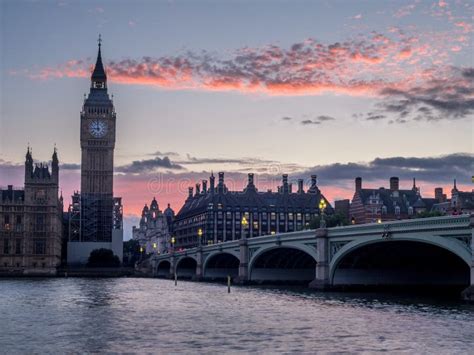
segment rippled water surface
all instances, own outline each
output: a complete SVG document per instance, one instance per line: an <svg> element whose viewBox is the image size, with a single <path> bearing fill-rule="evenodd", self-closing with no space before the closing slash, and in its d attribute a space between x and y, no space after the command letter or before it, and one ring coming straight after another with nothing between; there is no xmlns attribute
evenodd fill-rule
<svg viewBox="0 0 474 355"><path fill-rule="evenodd" d="M179 282L177 288L170 280L121 278L117 279L38 279L0 280L0 353L121 352L189 353L240 352L326 352L331 351L370 352L381 351L419 353L472 353L474 344L474 306L453 302L438 302L424 298L307 292L303 290L247 287L234 287L229 295L225 286L217 284Z"/></svg>

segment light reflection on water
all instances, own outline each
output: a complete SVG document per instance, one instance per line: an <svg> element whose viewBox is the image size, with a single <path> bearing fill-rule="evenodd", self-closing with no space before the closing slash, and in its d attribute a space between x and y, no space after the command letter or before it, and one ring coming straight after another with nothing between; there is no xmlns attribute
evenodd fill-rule
<svg viewBox="0 0 474 355"><path fill-rule="evenodd" d="M421 353L470 353L474 344L474 306L455 302L440 301L403 296L387 296L371 294L317 293L301 289L290 289L263 287L234 287L229 295L226 286L218 284L179 282L176 288L173 281L153 279L86 279L71 278L67 279L34 279L0 280L0 353L21 352L25 353L104 352L207 352L274 352L383 351Z"/></svg>

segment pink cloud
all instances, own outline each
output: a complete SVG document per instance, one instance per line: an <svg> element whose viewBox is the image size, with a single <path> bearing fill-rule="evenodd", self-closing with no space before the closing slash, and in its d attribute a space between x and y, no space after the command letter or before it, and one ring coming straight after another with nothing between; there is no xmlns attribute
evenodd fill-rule
<svg viewBox="0 0 474 355"><path fill-rule="evenodd" d="M233 91L243 93L257 93L271 95L317 95L329 93L359 96L378 96L381 91L388 88L392 89L407 90L412 86L421 84L419 80L423 79L423 72L428 68L449 66L449 54L463 49L457 44L453 45L453 38L464 46L469 42L467 36L459 34L453 37L453 33L443 33L407 34L397 28L389 28L389 34L372 32L367 35L360 35L345 41L326 44L310 38L292 45L287 48L274 45L268 45L256 48L243 47L224 57L204 52L160 57L143 57L139 59L126 59L105 63L109 81L126 85L143 85L172 90ZM89 76L92 68L82 60L73 60L56 67L41 68L36 71L26 71L30 78L41 80L60 78L83 78ZM470 29L469 23L459 21L454 28L461 34ZM22 71L16 71L16 75L21 75Z"/></svg>

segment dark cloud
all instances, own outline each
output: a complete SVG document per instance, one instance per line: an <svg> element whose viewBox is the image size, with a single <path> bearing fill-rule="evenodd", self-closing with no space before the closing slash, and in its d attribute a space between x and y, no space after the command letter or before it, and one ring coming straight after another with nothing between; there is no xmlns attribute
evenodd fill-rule
<svg viewBox="0 0 474 355"><path fill-rule="evenodd" d="M368 114L368 117L366 117L366 120L373 121L381 120L386 118L386 116L384 115L376 115Z"/></svg>
<svg viewBox="0 0 474 355"><path fill-rule="evenodd" d="M281 120L285 121L289 121L294 119L291 117L285 116L280 118L282 119Z"/></svg>
<svg viewBox="0 0 474 355"><path fill-rule="evenodd" d="M300 123L303 125L318 125L322 123L320 121L316 121L307 119L308 120L302 120Z"/></svg>
<svg viewBox="0 0 474 355"><path fill-rule="evenodd" d="M384 88L380 93L386 98L376 106L381 111L392 114L401 119L412 118L418 121L423 120L430 121L462 119L474 115L474 68L465 68L463 69L452 67L446 77L436 78L427 81L422 85L404 89ZM394 120L394 122L403 123L403 120L400 121Z"/></svg>
<svg viewBox="0 0 474 355"><path fill-rule="evenodd" d="M152 159L140 160L134 161L130 164L116 167L114 171L125 173L145 173L152 172L158 169L181 170L185 168L178 164L174 163L167 157L160 158L156 157Z"/></svg>
<svg viewBox="0 0 474 355"><path fill-rule="evenodd" d="M335 120L335 118L330 116L325 115L321 115L317 117L317 120L321 122L326 121L330 121Z"/></svg>
<svg viewBox="0 0 474 355"><path fill-rule="evenodd" d="M267 164L271 164L278 163L275 161L256 158L200 158L194 157L188 154L186 155L188 159L184 160L177 161L177 163L185 165L213 164L231 164L248 165Z"/></svg>
<svg viewBox="0 0 474 355"><path fill-rule="evenodd" d="M172 151L165 152L157 151L148 155L162 157L178 157L179 155L179 153L175 152L170 152Z"/></svg>
<svg viewBox="0 0 474 355"><path fill-rule="evenodd" d="M403 179L410 179L414 177L424 181L434 182L434 183L451 181L455 177L465 181L470 181L472 173L474 170L474 155L466 153L458 153L444 156L419 158L415 157L404 157L378 158L366 163L347 163L343 164L339 163L316 166L304 172L303 177L312 174L316 174L326 181L333 181L340 182L346 180L351 180L360 175L365 180L371 181L387 179L392 176L397 176Z"/></svg>
<svg viewBox="0 0 474 355"><path fill-rule="evenodd" d="M63 163L61 164L60 165L60 170L80 170L81 166L80 164L72 163Z"/></svg>

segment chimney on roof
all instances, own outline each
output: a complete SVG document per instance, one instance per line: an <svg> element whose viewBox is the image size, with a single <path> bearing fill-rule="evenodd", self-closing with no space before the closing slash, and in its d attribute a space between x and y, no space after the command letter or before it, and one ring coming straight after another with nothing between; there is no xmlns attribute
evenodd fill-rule
<svg viewBox="0 0 474 355"><path fill-rule="evenodd" d="M188 198L192 198L193 196L193 187L188 187Z"/></svg>
<svg viewBox="0 0 474 355"><path fill-rule="evenodd" d="M289 193L290 193L294 192L292 191L293 185L293 183L290 183L289 186Z"/></svg>
<svg viewBox="0 0 474 355"><path fill-rule="evenodd" d="M362 178L360 177L356 177L355 180L355 191L357 192L361 190L362 188Z"/></svg>
<svg viewBox="0 0 474 355"><path fill-rule="evenodd" d="M196 183L195 187L196 185L196 195L197 197L200 193L200 184L198 183Z"/></svg>
<svg viewBox="0 0 474 355"><path fill-rule="evenodd" d="M435 195L435 199L440 203L445 202L445 195L443 193L443 188L441 187L436 187L434 191Z"/></svg>
<svg viewBox="0 0 474 355"><path fill-rule="evenodd" d="M283 174L282 177L282 192L287 193L289 191L288 182L288 174Z"/></svg>
<svg viewBox="0 0 474 355"><path fill-rule="evenodd" d="M298 193L302 194L303 192L304 194L304 180L302 179L298 179Z"/></svg>
<svg viewBox="0 0 474 355"><path fill-rule="evenodd" d="M253 186L254 184L254 175L253 173L249 173L248 176L248 186Z"/></svg>
<svg viewBox="0 0 474 355"><path fill-rule="evenodd" d="M399 189L399 178L397 177L391 177L390 180L390 190L393 191L398 191Z"/></svg>
<svg viewBox="0 0 474 355"><path fill-rule="evenodd" d="M202 180L202 191L204 194L207 193L207 180Z"/></svg>
<svg viewBox="0 0 474 355"><path fill-rule="evenodd" d="M317 175L311 175L311 188L316 188L317 186Z"/></svg>
<svg viewBox="0 0 474 355"><path fill-rule="evenodd" d="M222 193L223 192L225 191L224 178L224 172L219 172L218 175L218 192Z"/></svg>
<svg viewBox="0 0 474 355"><path fill-rule="evenodd" d="M215 178L213 174L213 172L211 172L210 181L210 192L213 193L214 193L215 189Z"/></svg>

